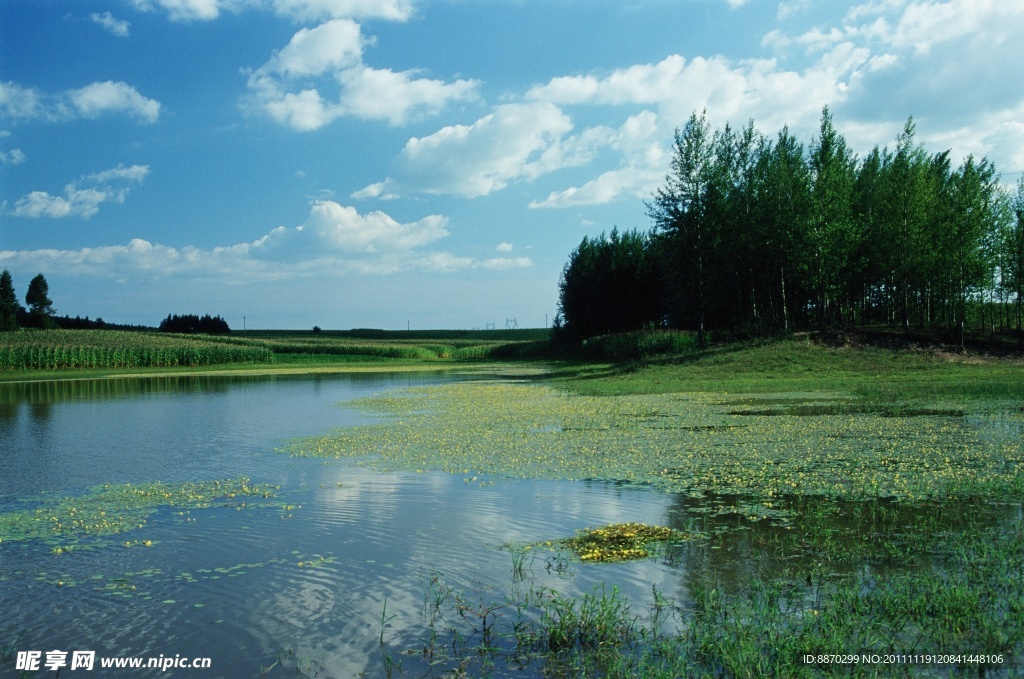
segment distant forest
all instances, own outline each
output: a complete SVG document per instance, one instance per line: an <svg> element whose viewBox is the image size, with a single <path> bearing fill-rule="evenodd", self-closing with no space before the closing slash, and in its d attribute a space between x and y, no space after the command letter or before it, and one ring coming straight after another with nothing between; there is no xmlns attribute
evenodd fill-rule
<svg viewBox="0 0 1024 679"><path fill-rule="evenodd" d="M968 320L983 332L1014 329L1020 338L1024 292L1024 177L1010 193L999 184L996 169L987 159L970 156L954 169L948 151L930 154L916 141L913 118L908 119L893 149L876 147L863 158L856 158L824 108L818 136L806 147L784 127L773 140L757 132L752 121L744 128L711 130L705 114L693 113L683 129L676 131L671 171L646 206L654 227L648 232L634 230L584 239L571 254L561 277L556 333L571 342L593 336L653 326L695 330L703 344L706 330L753 334L885 324L903 329L924 328L942 333L962 345Z"/></svg>

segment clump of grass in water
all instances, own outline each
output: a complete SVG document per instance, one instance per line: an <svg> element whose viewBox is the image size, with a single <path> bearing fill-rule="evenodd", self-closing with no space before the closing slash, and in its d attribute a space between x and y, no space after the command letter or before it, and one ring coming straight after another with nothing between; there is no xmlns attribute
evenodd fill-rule
<svg viewBox="0 0 1024 679"><path fill-rule="evenodd" d="M598 562L616 562L649 558L657 549L657 545L688 540L695 537L667 527L651 526L641 523L611 524L597 528L588 528L578 532L575 537L562 540L560 544L574 552L581 561Z"/></svg>

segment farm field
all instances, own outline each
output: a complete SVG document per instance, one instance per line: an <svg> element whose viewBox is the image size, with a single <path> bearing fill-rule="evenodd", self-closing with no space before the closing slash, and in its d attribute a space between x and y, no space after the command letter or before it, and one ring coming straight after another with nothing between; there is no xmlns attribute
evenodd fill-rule
<svg viewBox="0 0 1024 679"><path fill-rule="evenodd" d="M172 371L222 369L293 372L303 370L352 368L355 364L426 362L483 359L508 359L537 353L547 334L544 330L498 331L429 331L421 333L374 331L325 332L321 333L280 331L239 333L230 335L192 335L94 330L25 331L0 333L0 380L51 378L74 371L75 376L99 376L109 371L164 370Z"/></svg>

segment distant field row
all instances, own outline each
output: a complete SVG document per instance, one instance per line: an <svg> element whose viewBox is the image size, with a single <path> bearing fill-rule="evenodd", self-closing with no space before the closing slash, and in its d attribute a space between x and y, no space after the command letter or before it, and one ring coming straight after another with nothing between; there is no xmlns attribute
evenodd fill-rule
<svg viewBox="0 0 1024 679"><path fill-rule="evenodd" d="M239 363L266 364L275 362L275 355L362 356L379 358L428 360L455 359L515 358L536 351L541 347L546 331L499 331L473 333L466 331L411 333L376 331L361 331L365 334L376 333L376 337L362 337L352 333L360 331L319 333L279 331L217 336L94 330L68 330L0 332L0 370L67 370L97 368L194 367Z"/></svg>

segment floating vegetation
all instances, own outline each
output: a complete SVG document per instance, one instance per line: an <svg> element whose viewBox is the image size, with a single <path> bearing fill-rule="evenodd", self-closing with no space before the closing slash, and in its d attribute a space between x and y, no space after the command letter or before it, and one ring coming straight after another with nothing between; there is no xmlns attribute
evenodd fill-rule
<svg viewBox="0 0 1024 679"><path fill-rule="evenodd" d="M598 528L589 528L578 531L576 537L565 539L560 543L575 553L581 561L602 562L617 562L648 558L657 550L657 546L673 542L680 542L692 539L697 536L684 533L664 526L651 526L641 523L609 524Z"/></svg>
<svg viewBox="0 0 1024 679"><path fill-rule="evenodd" d="M1024 490L1024 418L1016 409L992 413L966 411L963 417L950 417L950 408L935 407L912 417L893 417L891 412L860 411L804 416L749 417L728 412L739 395L712 393L593 396L571 394L539 384L489 381L459 383L402 390L356 403L356 407L388 418L377 424L341 429L329 435L299 439L284 450L292 455L364 458L380 470L439 470L461 474L486 474L517 478L591 479L640 483L690 495L723 494L766 498L811 494L853 498L890 497L911 500L940 497L979 495L1017 499Z"/></svg>
<svg viewBox="0 0 1024 679"><path fill-rule="evenodd" d="M192 509L211 507L215 505L245 507L247 500L272 498L278 487L261 484L251 484L249 479L241 477L236 479L193 482L178 484L156 482L141 484L106 484L92 488L85 495L55 499L44 499L34 508L0 514L0 542L42 539L56 545L54 553L70 552L82 538L92 536L108 536L143 527L148 517L162 506ZM153 546L150 540L125 541L125 546Z"/></svg>

